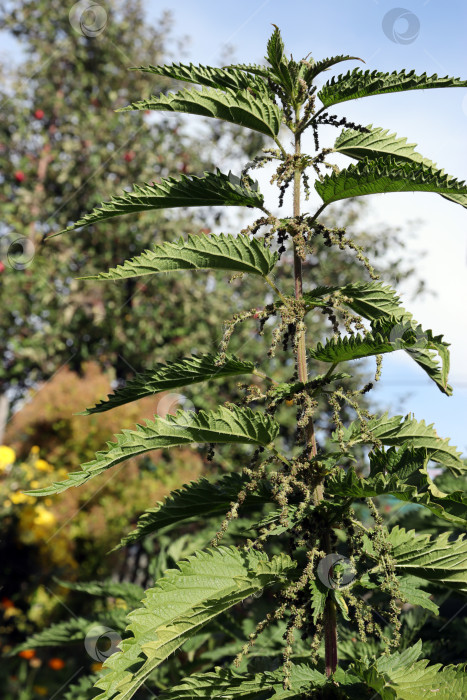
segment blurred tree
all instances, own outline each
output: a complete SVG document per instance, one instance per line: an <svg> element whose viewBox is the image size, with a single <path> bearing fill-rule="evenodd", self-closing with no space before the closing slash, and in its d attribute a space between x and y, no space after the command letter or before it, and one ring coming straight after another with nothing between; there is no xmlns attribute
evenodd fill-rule
<svg viewBox="0 0 467 700"><path fill-rule="evenodd" d="M136 180L142 183L181 173L200 173L209 161L209 143L205 144L206 162L201 162L191 145L201 137L186 135L179 117L153 120L135 113L123 118L114 112L140 94L150 95L170 87L170 81L127 70L135 64L160 62L172 40L170 16L165 12L156 28L147 26L140 0L115 1L86 10L87 4L77 3L71 11L58 0L25 0L0 3L0 28L13 33L24 50L25 60L8 71L6 65L0 133L0 175L3 185L1 197L3 220L0 230L1 257L0 274L0 393L15 398L39 381L47 379L65 363L79 373L83 361L93 356L105 367L111 366L119 379L148 365L169 341L167 319L172 330L179 322L180 332L175 342L176 353L213 342L209 322L209 300L204 281L186 276L168 291L158 278L150 278L142 284L131 279L120 286L77 280L79 274L94 274L94 259L110 266L120 263L129 250L136 255L156 240L175 239L184 232L210 230L206 220L185 211L175 218L157 212L142 216L139 222L118 221L43 245L46 236L61 229L87 209ZM191 314L179 304L181 286L190 309L196 302L199 314ZM238 151L249 152L248 140L236 141ZM188 334L181 332L187 318L193 319ZM131 310L132 324L126 324Z"/></svg>

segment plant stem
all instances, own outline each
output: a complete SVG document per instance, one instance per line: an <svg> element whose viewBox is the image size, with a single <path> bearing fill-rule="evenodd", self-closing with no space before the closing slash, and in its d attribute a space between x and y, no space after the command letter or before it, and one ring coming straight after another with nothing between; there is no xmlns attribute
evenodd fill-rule
<svg viewBox="0 0 467 700"><path fill-rule="evenodd" d="M279 297L284 304L288 303L287 302L286 298L284 296L272 280L267 276L265 276L264 279Z"/></svg>
<svg viewBox="0 0 467 700"><path fill-rule="evenodd" d="M328 594L325 604L324 613L324 627L325 649L325 660L326 676L329 677L336 671L338 663L337 642L337 619L335 602L331 594ZM332 553L332 544L330 534L330 528L324 534L323 539L323 543L326 554Z"/></svg>
<svg viewBox="0 0 467 700"><path fill-rule="evenodd" d="M325 658L326 672L328 677L336 671L338 662L337 653L337 628L336 607L333 599L328 595L325 606L324 617ZM305 331L300 336L297 348L298 379L305 384L308 378L308 373L306 359L306 346ZM295 298L299 301L303 296L302 269L302 261L296 244L294 244L294 270ZM293 208L293 217L300 217L300 198L301 172L298 164L296 164L294 175ZM311 416L305 429L306 442L310 447L310 457L314 457L318 454L313 420ZM323 484L319 483L314 490L313 499L316 506L323 498ZM327 554L331 553L332 545L329 528L323 536L323 544ZM300 156L301 150L300 133L295 133L295 157ZM296 108L295 119L298 124L300 117L300 110ZM314 218L316 218L324 206L319 209Z"/></svg>
<svg viewBox="0 0 467 700"><path fill-rule="evenodd" d="M276 136L275 138L274 136L274 140L276 144L279 148L285 160L286 156L287 158L287 153L285 149Z"/></svg>
<svg viewBox="0 0 467 700"><path fill-rule="evenodd" d="M328 678L336 671L338 662L337 651L337 627L336 606L334 600L328 595L325 605L324 616L325 657L325 661L326 675Z"/></svg>
<svg viewBox="0 0 467 700"><path fill-rule="evenodd" d="M297 349L298 380L304 384L307 382L308 376L306 357L306 342L305 333L303 332L300 337ZM302 273L302 261L296 246L298 245L294 244L294 274L295 298L299 301L303 296ZM300 216L300 197L301 175L300 169L296 165L294 175L293 206L293 216L296 217ZM313 421L311 416L305 431L306 435L307 444L310 445L312 457L316 456L317 452L316 440ZM299 156L301 152L301 148L300 133L295 134L295 155ZM316 503L322 500L322 487L318 486L315 490L314 499ZM299 122L299 110L296 110L296 122Z"/></svg>
<svg viewBox="0 0 467 700"><path fill-rule="evenodd" d="M278 384L279 382L278 381L259 370L255 368L252 372L254 375L267 380L274 384Z"/></svg>

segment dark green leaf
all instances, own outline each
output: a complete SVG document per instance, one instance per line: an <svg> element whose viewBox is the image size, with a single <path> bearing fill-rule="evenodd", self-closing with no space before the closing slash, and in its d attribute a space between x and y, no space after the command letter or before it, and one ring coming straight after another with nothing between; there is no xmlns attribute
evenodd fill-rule
<svg viewBox="0 0 467 700"><path fill-rule="evenodd" d="M356 164L351 165L337 174L326 175L322 181L317 180L314 186L325 204L348 198L380 193L399 192L431 192L446 195L467 195L467 186L464 181L459 181L445 174L440 170L418 163L400 161L395 158L387 156L371 160L365 158Z"/></svg>
<svg viewBox="0 0 467 700"><path fill-rule="evenodd" d="M85 410L82 415L87 415L106 411L118 406L161 392L209 380L252 373L254 369L254 363L241 361L234 356L227 356L221 366L216 364L217 357L213 355L205 355L180 359L168 364L157 364L154 368L143 373L128 381L126 385L108 396L108 400L102 401L95 406Z"/></svg>
<svg viewBox="0 0 467 700"><path fill-rule="evenodd" d="M417 76L413 70L409 72L404 71L389 73L374 71L364 71L357 68L344 75L335 76L323 86L318 95L324 106L327 107L345 101L373 95L411 90L450 87L467 87L467 81L446 76L440 78L436 74L429 76L425 73Z"/></svg>
<svg viewBox="0 0 467 700"><path fill-rule="evenodd" d="M263 202L263 197L258 191L257 183L251 180L248 187L238 178L230 173L226 175L219 171L215 173L205 173L204 177L184 176L177 178L167 178L156 184L134 185L133 191L119 196L113 197L110 202L102 203L100 208L96 208L89 214L55 235L69 231L124 214L165 208L211 206L241 206L262 208Z"/></svg>
<svg viewBox="0 0 467 700"><path fill-rule="evenodd" d="M210 269L245 272L258 275L265 276L273 269L277 261L277 254L273 253L257 239L250 239L245 236L236 236L220 234L211 236L197 235L190 235L187 240L181 239L175 243L163 243L145 251L140 255L127 261L108 272L84 278L86 279L115 280L141 276L162 272L169 272L188 269Z"/></svg>
<svg viewBox="0 0 467 700"><path fill-rule="evenodd" d="M234 548L218 547L204 552L200 552L179 563L177 570L168 571L163 578L158 580L154 588L147 590L144 606L129 615L129 630L134 635L120 644L122 652L114 654L105 662L106 673L95 685L103 691L95 700L127 700L140 688L157 666L208 623L249 596L278 581L296 565L285 553L269 559L263 552L242 552Z"/></svg>
<svg viewBox="0 0 467 700"><path fill-rule="evenodd" d="M119 546L127 545L169 526L173 526L190 518L205 518L212 515L225 514L228 510L232 502L236 501L239 493L248 482L249 478L233 473L224 476L214 484L203 477L198 481L187 484L180 489L173 491L163 502L148 510L140 517L136 529L123 538ZM260 482L254 492L249 491L241 507L250 508L256 507L271 501L271 495L264 483Z"/></svg>
<svg viewBox="0 0 467 700"><path fill-rule="evenodd" d="M453 472L459 474L466 471L466 467L457 449L449 444L449 439L443 439L438 436L432 424L426 425L425 421L417 421L410 414L404 417L400 416L389 417L388 412L380 417L373 418L363 425L358 421L353 423L346 429L344 439L348 441L349 445L361 443L369 443L373 440L380 441L383 445L394 446L406 445L411 448L418 448L425 449L429 459L442 464Z"/></svg>
<svg viewBox="0 0 467 700"><path fill-rule="evenodd" d="M184 89L176 93L163 94L133 103L118 111L145 110L168 111L198 115L215 118L246 127L264 134L273 138L278 135L282 121L282 113L279 107L264 93L257 97L247 90L241 91L226 89L205 88L201 90L193 89Z"/></svg>
<svg viewBox="0 0 467 700"><path fill-rule="evenodd" d="M152 66L141 66L134 69L141 71L163 76L177 80L201 85L214 88L238 90L246 90L250 89L259 92L263 92L267 91L267 85L264 80L245 75L244 71L232 66L224 68L220 68L208 66L178 63L177 64Z"/></svg>
<svg viewBox="0 0 467 700"><path fill-rule="evenodd" d="M395 349L399 347L407 352L411 357L429 376L437 385L442 392L448 395L452 395L452 388L448 383L448 375L450 362L448 344L443 341L442 336L434 336L431 331L424 331L407 311L403 308L395 290L378 282L350 284L340 288L336 287L318 287L311 291L304 294L305 303L311 308L315 306L326 306L326 296L337 293L342 302L358 314L371 321L373 330L377 332L383 331L383 335L389 335ZM403 340L413 335L418 339L412 348ZM441 367L435 354L437 353L441 362Z"/></svg>
<svg viewBox="0 0 467 700"><path fill-rule="evenodd" d="M260 413L255 413L251 409L233 406L229 409L221 407L216 411L201 412L197 413L179 411L174 415L168 415L164 418L157 416L152 420L147 420L145 426L139 425L133 430L125 430L116 436L116 442L107 442L109 449L105 452L98 452L94 460L82 465L82 471L70 473L68 479L27 493L43 496L61 492L72 486L78 486L119 463L136 456L155 449L161 449L200 442L207 443L239 443L266 446L277 436L279 426L272 418Z"/></svg>

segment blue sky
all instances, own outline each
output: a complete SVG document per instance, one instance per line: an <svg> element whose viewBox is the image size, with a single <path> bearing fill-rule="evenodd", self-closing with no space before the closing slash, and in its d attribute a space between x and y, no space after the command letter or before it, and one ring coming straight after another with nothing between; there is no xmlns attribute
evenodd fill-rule
<svg viewBox="0 0 467 700"><path fill-rule="evenodd" d="M391 0L266 0L226 2L179 0L168 6L175 18L176 33L189 35L192 39L185 47L184 61L217 64L228 46L233 48L236 61L259 63L262 59L273 22L280 27L288 50L298 59L311 52L315 59L343 53L364 58L367 68L389 71L413 68L418 72L467 77L467 53L464 48L467 25L467 3L457 0L443 3L438 0L403 1L401 7ZM467 211L435 195L404 194L371 196L369 220L402 226L406 232L409 248L419 260L419 271L436 294L435 298L412 299L409 285L400 289L406 305L424 326L444 335L451 344L452 358L451 382L455 389L453 398L444 396L402 351L385 358L383 376L375 396L392 411L406 413L412 410L416 417L434 423L441 437L449 436L467 454L467 370L462 345L467 343L465 304L467 297ZM370 123L390 129L418 144L420 152L460 179L467 179L467 89L419 91L397 95L378 96L336 106L335 111L366 124ZM411 20L412 43L401 44L387 37L382 27L385 14L397 7L401 8L400 18L394 25L393 39L409 30L407 16ZM163 3L146 0L148 18L157 18L164 7ZM408 221L422 218L423 223L416 232ZM342 64L344 71L357 64Z"/></svg>
<svg viewBox="0 0 467 700"><path fill-rule="evenodd" d="M298 59L311 52L315 59L342 53L358 56L366 61L366 68L388 71L412 68L421 73L467 77L467 53L464 48L467 25L467 2L456 0L444 3L439 0L402 1L401 7L392 0L239 0L235 2L215 2L211 0L176 0L172 2L144 0L148 21L156 21L166 8L174 14L176 35L189 35L190 41L185 43L183 61L218 64L228 47L233 48L235 60L246 62L261 62L273 22L280 27L288 50ZM434 422L441 436L451 436L454 443L467 454L467 370L463 348L467 343L467 323L465 309L467 297L467 211L435 195L403 193L371 196L368 221L402 226L406 233L409 249L419 260L419 272L437 296L412 300L409 285L401 288L403 301L422 325L444 335L452 345L451 381L455 390L453 398L444 397L402 351L385 358L383 377L376 394L384 406L399 412L413 411L417 418ZM333 110L363 124L372 123L392 130L418 144L418 150L460 179L467 179L467 89L417 91L396 95L383 95L338 105ZM20 56L9 39L1 42L0 53L11 58ZM400 19L388 27L387 13L400 7ZM405 45L396 39L409 29L413 34ZM416 230L409 221L422 218L423 224ZM343 71L358 64L341 64Z"/></svg>

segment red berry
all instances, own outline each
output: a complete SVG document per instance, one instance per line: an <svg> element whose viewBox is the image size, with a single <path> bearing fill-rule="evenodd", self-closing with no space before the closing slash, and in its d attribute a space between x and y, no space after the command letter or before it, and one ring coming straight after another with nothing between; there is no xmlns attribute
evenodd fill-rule
<svg viewBox="0 0 467 700"><path fill-rule="evenodd" d="M18 655L23 658L26 659L32 659L36 654L35 650L31 649L25 649L27 650L20 651Z"/></svg>
<svg viewBox="0 0 467 700"><path fill-rule="evenodd" d="M5 268L5 266L0 260L0 274L4 272Z"/></svg>
<svg viewBox="0 0 467 700"><path fill-rule="evenodd" d="M41 119L44 117L44 111L40 109L37 109L34 113L35 118L40 120Z"/></svg>
<svg viewBox="0 0 467 700"><path fill-rule="evenodd" d="M130 162L134 159L135 155L136 155L134 151L129 151L124 154L124 158L126 162Z"/></svg>
<svg viewBox="0 0 467 700"><path fill-rule="evenodd" d="M24 181L26 176L25 175L23 171L16 171L14 175L16 181L20 183Z"/></svg>

